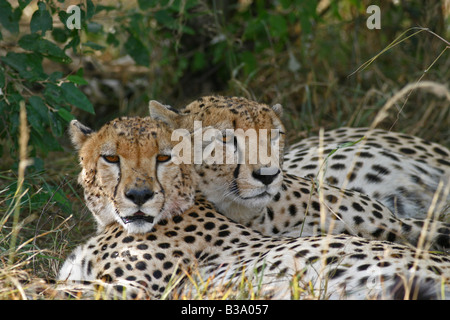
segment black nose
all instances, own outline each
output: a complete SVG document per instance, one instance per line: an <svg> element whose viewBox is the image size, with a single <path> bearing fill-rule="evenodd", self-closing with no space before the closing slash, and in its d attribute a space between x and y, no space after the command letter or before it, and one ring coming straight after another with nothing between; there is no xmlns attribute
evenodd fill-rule
<svg viewBox="0 0 450 320"><path fill-rule="evenodd" d="M268 185L272 183L278 175L279 175L280 171L278 168L260 168L260 169L253 171L252 176L256 179L264 184L264 185Z"/></svg>
<svg viewBox="0 0 450 320"><path fill-rule="evenodd" d="M147 188L143 189L132 189L126 192L124 195L134 203L139 206L143 204L149 200L154 196L154 192Z"/></svg>

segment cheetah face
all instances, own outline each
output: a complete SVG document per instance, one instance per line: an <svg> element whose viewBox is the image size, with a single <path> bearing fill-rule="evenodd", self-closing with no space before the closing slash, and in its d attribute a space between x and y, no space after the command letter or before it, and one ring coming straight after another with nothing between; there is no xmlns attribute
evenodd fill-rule
<svg viewBox="0 0 450 320"><path fill-rule="evenodd" d="M108 123L96 133L76 121L72 121L70 128L72 139L79 152L82 168L79 181L84 188L86 202L97 221L100 230L110 223L117 221L130 233L144 233L150 231L158 221L174 214L180 214L192 205L195 190L187 172L188 167L174 164L171 157L171 146L168 134L169 129L161 130L161 125L149 118L121 118Z"/></svg>
<svg viewBox="0 0 450 320"><path fill-rule="evenodd" d="M204 191L213 202L235 202L248 207L257 207L267 204L279 190L282 179L279 158L280 130L274 129L268 131L264 129L257 131L251 128L245 131L240 128L236 130L225 129L219 130L211 127L203 128L203 143L201 163L195 165L196 171L203 177ZM221 124L217 127L227 127ZM198 131L194 131L194 138Z"/></svg>
<svg viewBox="0 0 450 320"><path fill-rule="evenodd" d="M192 133L194 152L198 145L196 137L199 131L204 135L200 140L203 144L201 162L194 161L196 171L200 178L200 188L205 196L221 210L226 211L223 205L230 206L236 205L251 208L265 207L280 189L282 181L281 167L284 148L284 128L280 119L281 111L280 104L272 107L242 98L212 97L204 97L190 104L178 114L166 107L154 101L150 102L150 113L152 118L162 120L177 128L183 128ZM201 120L201 126L200 130L195 125ZM212 127L217 133L208 134ZM217 157L217 150L224 150Z"/></svg>

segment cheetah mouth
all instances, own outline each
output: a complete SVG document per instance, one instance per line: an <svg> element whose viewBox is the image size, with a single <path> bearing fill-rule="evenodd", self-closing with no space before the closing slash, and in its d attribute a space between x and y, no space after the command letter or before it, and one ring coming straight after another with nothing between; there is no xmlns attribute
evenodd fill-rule
<svg viewBox="0 0 450 320"><path fill-rule="evenodd" d="M243 199L246 200L255 199L259 199L268 197L272 197L274 195L272 195L266 191L263 192L257 195L249 197L244 197L240 196L242 200Z"/></svg>
<svg viewBox="0 0 450 320"><path fill-rule="evenodd" d="M153 223L154 221L154 217L147 215L141 211L138 211L131 216L123 217L121 217L122 221L126 224L132 223L140 221L148 222L149 223Z"/></svg>
<svg viewBox="0 0 450 320"><path fill-rule="evenodd" d="M246 197L241 195L238 187L237 184L236 180L234 180L230 189L232 193L242 200L251 200L267 198L271 198L275 195L268 192L268 188L266 188L260 193L254 196L250 196Z"/></svg>

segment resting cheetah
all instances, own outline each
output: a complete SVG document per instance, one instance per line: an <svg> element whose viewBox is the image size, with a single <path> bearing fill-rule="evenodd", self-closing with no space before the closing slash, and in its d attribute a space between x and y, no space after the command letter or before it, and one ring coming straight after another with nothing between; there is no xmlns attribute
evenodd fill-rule
<svg viewBox="0 0 450 320"><path fill-rule="evenodd" d="M199 188L209 201L213 202L218 210L233 220L259 231L266 235L303 236L319 235L328 233L337 234L344 233L373 239L406 242L416 245L425 221L405 218L401 220L393 215L391 211L378 201L373 201L363 194L348 190L341 190L325 185L319 187L322 192L318 192L319 185L309 179L296 177L285 172L265 177L257 174L263 165L255 166L247 162L230 164L208 164L203 162L194 166L200 178ZM197 120L201 120L204 126L212 126L221 130L258 128L284 130L279 120L280 106L274 112L268 106L241 98L206 97L189 104L180 114L154 101L150 103L150 113L152 118L162 120L176 128L181 127L193 131L192 123ZM450 227L440 222L425 225L427 243L437 249L444 250L450 247ZM241 155L241 149L248 150L247 146L243 146L235 139L234 147L231 151L231 157ZM217 139L213 142L224 149L224 158L230 157L221 139ZM276 137L281 140L280 145L285 142L282 134ZM226 144L231 138L227 136Z"/></svg>
<svg viewBox="0 0 450 320"><path fill-rule="evenodd" d="M274 298L291 298L295 287L306 288L308 296L337 299L392 298L417 297L440 298L440 288L450 282L450 259L446 256L431 253L384 241L373 241L344 235L338 236L295 238L271 238L236 223L218 213L212 205L200 196L195 197L192 185L196 173L184 164L174 165L166 147L171 143L168 127L146 118L122 118L108 123L96 133L74 120L71 124L72 139L79 150L82 169L80 179L88 206L96 217L109 218L110 223L83 245L79 246L63 265L58 276L60 280L104 282L104 287L115 289L119 297L138 298L156 298L175 292L176 288L188 286L189 282L183 275L197 271L208 279L212 287L241 281L244 275L255 289ZM171 212L175 201L178 207L191 207L180 214ZM129 234L130 230L145 230L149 232ZM154 205L160 212L148 210ZM306 291L298 290L301 297Z"/></svg>
<svg viewBox="0 0 450 320"><path fill-rule="evenodd" d="M450 150L442 145L422 139L418 137L402 133L388 131L380 129L360 128L352 128L345 127L337 129L331 130L324 132L324 141L325 145L330 144L340 144L357 140L365 136L367 141L366 145L387 150L388 151L407 156L417 161L435 168L439 168L448 174L450 171ZM319 136L313 136L302 140L292 145L288 150L298 150L315 147L319 145Z"/></svg>
<svg viewBox="0 0 450 320"><path fill-rule="evenodd" d="M413 136L381 130L370 130L366 128L342 128L324 133L323 148L319 148L319 137L312 137L301 141L288 148L284 158L284 169L291 174L312 178L316 177L321 167L324 171L324 181L328 184L360 192L380 201L390 209L399 217L411 217L424 219L432 203L435 193L440 196L434 211L438 212L447 210L450 203L450 164L448 160L450 156L450 151L444 147ZM327 158L327 162L325 166L323 158L343 144L360 139L364 134L368 138L355 145L339 149L332 156ZM438 186L442 182L440 193ZM324 155L320 159L319 154Z"/></svg>

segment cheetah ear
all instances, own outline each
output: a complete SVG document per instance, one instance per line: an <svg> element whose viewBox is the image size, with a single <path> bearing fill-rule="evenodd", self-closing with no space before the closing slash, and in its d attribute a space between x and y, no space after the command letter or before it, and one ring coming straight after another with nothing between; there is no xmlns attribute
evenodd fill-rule
<svg viewBox="0 0 450 320"><path fill-rule="evenodd" d="M70 121L69 130L71 140L76 149L79 150L87 139L91 136L94 131L88 127L82 124L79 121L75 120Z"/></svg>
<svg viewBox="0 0 450 320"><path fill-rule="evenodd" d="M272 110L280 117L281 117L283 112L283 108L281 104L276 104L272 106Z"/></svg>
<svg viewBox="0 0 450 320"><path fill-rule="evenodd" d="M176 127L177 121L178 120L180 116L175 109L171 108L170 106L164 105L155 100L151 100L149 103L149 109L150 117L155 120L159 120L167 124L172 127Z"/></svg>

